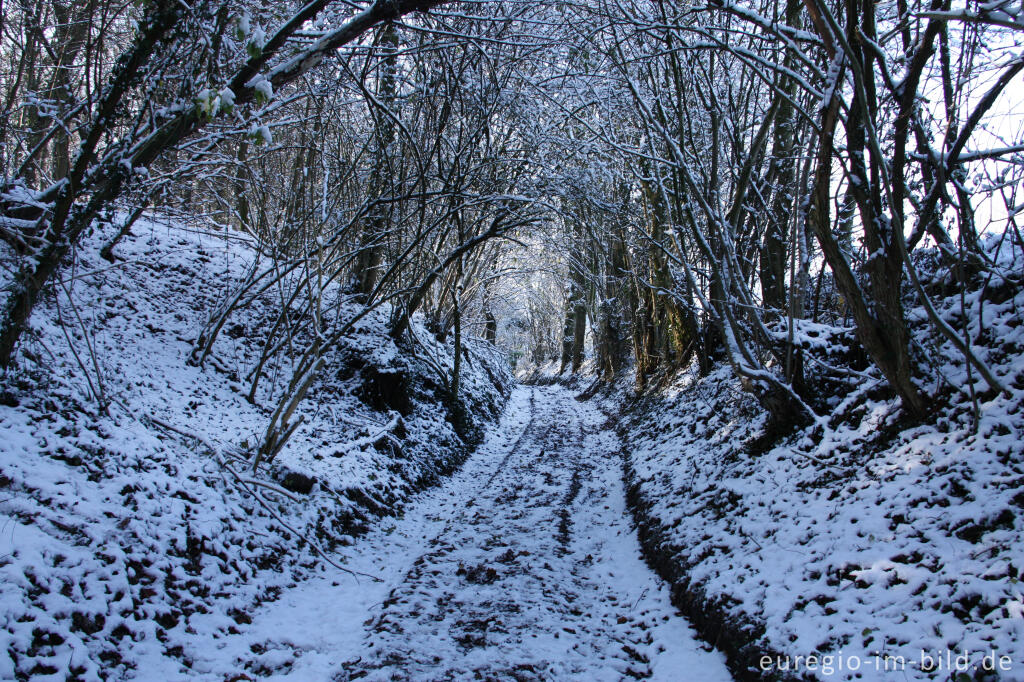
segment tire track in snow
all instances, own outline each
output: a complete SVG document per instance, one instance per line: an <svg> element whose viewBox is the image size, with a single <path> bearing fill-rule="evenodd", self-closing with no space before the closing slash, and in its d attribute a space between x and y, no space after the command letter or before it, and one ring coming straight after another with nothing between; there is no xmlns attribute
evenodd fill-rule
<svg viewBox="0 0 1024 682"><path fill-rule="evenodd" d="M550 679L613 680L632 678L728 680L722 656L704 650L670 604L668 590L641 561L637 542L626 515L618 441L597 409L575 401L568 390L558 387L518 389L529 392L530 417L517 437L496 432L473 458L480 462L455 479L447 519L368 621L360 653L343 665L337 679L407 680L476 679L546 680ZM522 395L511 404L522 406Z"/></svg>

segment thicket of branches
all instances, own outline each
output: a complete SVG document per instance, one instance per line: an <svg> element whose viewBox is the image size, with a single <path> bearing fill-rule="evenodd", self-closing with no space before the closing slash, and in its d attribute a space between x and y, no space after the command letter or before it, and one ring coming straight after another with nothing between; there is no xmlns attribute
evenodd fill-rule
<svg viewBox="0 0 1024 682"><path fill-rule="evenodd" d="M1012 48L1021 25L1002 2L953 9L949 3L790 0L756 3L715 2L701 7L664 3L616 3L580 14L596 17L595 50L616 87L625 91L632 125L609 125L607 116L588 127L622 158L638 209L641 262L630 269L637 282L633 342L641 376L659 363L687 363L693 354L705 372L718 352L779 424L811 421L825 380L840 377L850 368L831 369L833 359L805 351L797 338L808 321L853 326L858 353L877 368L913 418L926 417L930 380L921 350L912 347L904 309L908 300L924 307L937 335L952 343L991 392L1004 388L970 348L971 341L940 318L910 256L925 235L939 247L945 267L953 268L962 287L994 270L980 243L974 203L982 199L992 212L994 190L1018 186L1020 139L978 134L993 117L993 105L1024 65ZM1004 237L1018 240L1012 199L1001 207L1010 218ZM998 185L968 177L997 169ZM1020 131L1004 125L1002 134L1019 136Z"/></svg>
<svg viewBox="0 0 1024 682"><path fill-rule="evenodd" d="M206 219L226 233L241 232L257 246L258 259L196 340L191 362L209 363L224 325L259 294L275 291L280 314L259 331L263 355L248 373L249 398L277 405L258 457L272 457L297 425L293 415L330 349L369 310L388 305L394 337L414 345L409 316L421 312L438 338L453 336L456 362L444 383L457 398L464 335L482 336L538 363L553 359L575 372L589 347L605 380L633 365L639 380L694 363L704 374L725 360L780 426L812 422L826 394L871 364L914 417L923 419L936 386L925 349L913 345L906 321L907 302L925 307L936 334L958 349L983 392L1003 390L963 332L941 319L915 266L914 250L932 243L962 288L997 272L975 209L1007 216L997 229L1006 249L1023 247L1015 224L1024 140L1000 115L1024 62L1016 48L1024 23L1009 2L814 0L684 3L644 0L560 2L396 0L308 3L205 0L189 3L20 0L4 4L0 60L3 263L7 271L0 318L0 367L12 368L30 313L92 225L115 223L102 255L115 260L117 241L146 208ZM843 358L804 342L811 328L849 350ZM260 387L268 366L287 367L292 377L280 389Z"/></svg>

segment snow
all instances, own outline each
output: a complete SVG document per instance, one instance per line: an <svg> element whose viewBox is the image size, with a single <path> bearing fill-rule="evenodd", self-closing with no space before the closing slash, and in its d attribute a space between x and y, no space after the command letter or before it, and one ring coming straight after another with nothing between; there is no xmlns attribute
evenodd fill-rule
<svg viewBox="0 0 1024 682"><path fill-rule="evenodd" d="M270 468L241 476L244 487L218 462L240 457L260 440L288 369L271 361L252 404L245 377L265 341L258 331L275 303L270 293L231 317L204 368L189 365L193 345L208 316L246 276L255 254L244 235L146 218L114 249L119 259L114 265L93 256L117 226L97 228L54 293L37 308L18 371L6 375L0 394L0 643L10 655L0 658L0 678L57 676L68 670L82 679L177 679L189 672L208 643L237 629L257 605L273 600L326 565L308 543L315 542L331 557L338 547L350 544L382 514L399 514L412 495L458 466L469 450L453 426L430 369L398 352L386 331L386 310L369 314L328 358L336 373L321 376L298 411L307 419ZM478 427L498 414L510 379L493 352L473 345L464 364L464 400ZM372 370L407 376L408 404L402 416L366 395L366 373ZM418 328L433 354L450 367L452 349ZM291 475L313 480L310 492L277 491ZM369 438L400 424L404 430L400 452L389 439ZM109 417L99 410L98 394L109 404Z"/></svg>
<svg viewBox="0 0 1024 682"><path fill-rule="evenodd" d="M631 444L627 480L635 488L645 530L681 574L676 588L700 599L697 609L720 612L729 622L759 624L764 632L734 643L758 654L841 657L861 662L865 670L802 670L816 680L873 679L874 663L891 654L908 662L895 679L933 679L936 672L921 669L922 655L966 655L971 670L980 670L991 651L1013 663L998 679L1024 680L1024 620L1021 609L1020 569L1024 566L1024 524L1021 520L1024 442L1024 329L1020 317L1024 299L1016 287L997 287L966 297L972 347L1013 393L988 396L976 372L970 378L963 357L932 332L922 310L909 310L917 343L936 347L935 357L943 358L927 391L935 394L933 422L909 424L873 369L847 377L824 427L813 425L761 452L754 445L765 424L764 412L740 387L727 366L701 378L686 371L662 392L624 403L622 390L606 400L606 409L628 411L620 427ZM841 357L848 347L849 329L801 321L794 331L798 346ZM959 294L935 302L950 325L961 327ZM980 416L975 433L967 387L972 377L979 395ZM998 262L1012 282L1021 265L1003 259Z"/></svg>
<svg viewBox="0 0 1024 682"><path fill-rule="evenodd" d="M264 78L258 80L252 85L253 89L263 97L266 101L270 101L273 97L273 88L272 83L268 80Z"/></svg>
<svg viewBox="0 0 1024 682"><path fill-rule="evenodd" d="M273 137L269 125L262 125L254 126L254 127L250 134L254 137L258 139L261 143L269 145L273 143ZM264 83L267 81L263 81L260 83Z"/></svg>
<svg viewBox="0 0 1024 682"><path fill-rule="evenodd" d="M235 101L235 93L230 88L226 87L219 91L218 95L220 102L219 108L224 109L232 107Z"/></svg>
<svg viewBox="0 0 1024 682"><path fill-rule="evenodd" d="M219 679L242 670L272 679L321 680L345 671L341 678L471 679L518 674L524 679L620 680L628 670L657 679L678 679L682 671L701 671L702 681L730 680L721 655L705 649L671 606L667 588L641 561L638 542L627 520L618 440L596 407L578 404L564 387L517 388L503 417L471 459L445 486L423 493L399 520L384 523L341 554L346 566L382 578L380 583L330 572L297 586L254 614L252 624L205 653L210 657L193 668Z"/></svg>
<svg viewBox="0 0 1024 682"><path fill-rule="evenodd" d="M1014 392L981 396L975 425L967 387L985 388L960 357L930 332L921 310L909 310L916 340L940 348L934 422L910 425L871 368L846 377L827 418L765 449L755 446L766 417L725 366L702 378L685 372L658 392L627 402L621 386L600 401L579 402L564 385L528 386L512 390L501 359L483 343L470 345L462 379L473 428L459 435L432 366L451 370L453 347L413 322L430 362L397 345L386 332L388 310L367 313L334 351L299 411L306 421L270 467L251 475L241 461L259 441L290 368L286 357L269 362L252 403L245 396L275 300L269 292L230 317L204 366L189 364L196 338L254 268L255 251L245 236L149 218L118 246L114 265L81 255L34 317L20 367L0 384L0 645L0 677L107 679L393 679L620 679L624 678L729 680L724 655L705 646L672 603L738 624L721 644L759 656L789 655L811 678L856 679L889 656L903 657L905 679L932 679L919 661L949 653L979 667L990 654L1007 657L1001 680L1024 680L1024 590L1020 589L1024 344L1016 259L997 259L1003 278L964 296L972 348ZM792 338L829 359L849 352L851 329L800 321ZM962 326L960 296L935 299L948 324ZM665 584L645 564L630 513L637 517L648 555L672 580ZM402 379L400 396L372 392L381 376ZM109 238L117 224L96 229L85 255ZM339 296L333 310L352 315L356 305ZM935 287L945 275L923 268Z"/></svg>
<svg viewBox="0 0 1024 682"><path fill-rule="evenodd" d="M306 421L270 467L252 475L241 460L260 439L289 367L271 362L251 404L246 377L264 342L258 331L273 309L272 293L230 316L203 367L190 363L196 338L254 268L255 253L244 235L203 229L149 217L115 248L116 263L90 259L117 224L98 228L54 296L40 304L19 370L0 387L0 603L1 678L77 679L345 679L365 673L369 679L504 676L532 679L616 680L632 674L668 680L697 669L708 682L730 679L722 656L700 642L671 604L669 588L645 566L625 505L621 443L604 413L558 386L516 388L502 411L510 379L495 351L474 342L464 362L463 399L475 423L467 436L456 433L429 366L394 343L386 333L387 310L374 311L356 323L299 409ZM406 405L390 404L397 398L366 392L375 374L406 377ZM436 341L417 320L413 327L434 364L451 369L453 347ZM307 493L287 482L293 475L313 481ZM475 428L481 443L462 467ZM95 360L76 361L68 341Z"/></svg>

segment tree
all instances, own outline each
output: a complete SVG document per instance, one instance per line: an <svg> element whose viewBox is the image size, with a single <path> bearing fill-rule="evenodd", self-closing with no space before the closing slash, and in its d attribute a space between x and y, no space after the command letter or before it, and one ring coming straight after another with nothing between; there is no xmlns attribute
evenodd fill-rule
<svg viewBox="0 0 1024 682"><path fill-rule="evenodd" d="M319 38L313 45L284 54L294 34L307 22L334 8L328 0L311 2L281 24L268 41L252 40L235 51L233 71L220 81L222 88L187 85L171 105L156 111L145 95L165 81L181 82L177 74L191 76L203 66L221 67L219 50L200 51L197 58L189 48L199 35L212 35L215 43L221 42L229 28L222 11L229 5L205 2L193 8L177 3L158 3L150 7L140 21L136 39L119 56L86 121L78 130L81 143L64 176L24 201L19 199L29 188L23 171L7 179L4 201L3 214L20 222L35 247L19 271L0 315L0 367L11 366L14 349L41 291L99 212L110 206L151 164L220 115L226 115L300 78L332 51L356 39L377 24L440 4L433 0L404 0L372 3ZM25 169L37 152L33 151L19 164ZM50 130L63 129L65 121L57 121ZM270 64L279 55L283 60Z"/></svg>

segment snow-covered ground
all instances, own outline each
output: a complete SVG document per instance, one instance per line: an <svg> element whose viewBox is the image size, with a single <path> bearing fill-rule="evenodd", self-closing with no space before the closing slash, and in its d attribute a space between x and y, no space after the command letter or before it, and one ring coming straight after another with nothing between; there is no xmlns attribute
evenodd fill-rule
<svg viewBox="0 0 1024 682"><path fill-rule="evenodd" d="M386 522L340 554L347 567L381 578L381 583L324 569L320 576L283 591L279 599L255 612L239 634L206 640L202 621L193 622L200 635L193 670L211 681L240 673L294 680L347 679L416 679L619 680L630 676L663 680L729 680L722 655L703 646L670 604L667 588L644 564L624 506L620 442L595 406L577 402L565 387L517 388L502 420L463 468L441 487L421 494L400 519Z"/></svg>
<svg viewBox="0 0 1024 682"><path fill-rule="evenodd" d="M753 679L793 673L819 679L959 679L951 666L982 679L989 665L1001 680L1024 680L1024 294L1018 293L1017 262L1000 262L1008 281L965 295L977 352L1010 389L1010 395L985 395L976 375L929 332L920 310L910 310L916 341L946 360L933 369L941 382L934 421L912 425L869 369L833 394L829 421L764 447L760 438L765 416L725 366L704 377L683 373L634 404L605 393L604 402L576 402L573 390L555 384L515 389L498 356L475 344L465 356L462 400L483 445L471 452L436 370L452 367L452 342L439 342L418 323L419 350L396 346L383 309L364 317L329 356L327 368L298 410L307 419L270 468L248 474L241 461L259 440L290 370L287 356L267 364L251 402L251 373L278 300L271 289L229 319L203 368L187 362L209 316L246 277L253 248L239 236L186 229L183 225L146 219L119 247L114 265L88 256L103 239L102 231L37 310L17 369L0 386L0 679L729 679L724 656L704 648L670 602L682 605L703 635L730 655L733 670ZM799 332L823 348L849 331L821 324ZM942 315L956 325L959 296L936 297ZM974 429L968 384L978 382L979 428ZM640 558L640 545L672 585L659 581ZM631 527L625 501L640 522L641 541ZM109 415L98 409L97 395L109 401Z"/></svg>
<svg viewBox="0 0 1024 682"><path fill-rule="evenodd" d="M245 278L255 253L242 236L187 228L180 223L145 219L117 249L116 264L90 256L108 235L99 230L53 295L37 309L19 368L0 387L0 641L8 654L0 659L0 679L238 680L243 679L528 679L729 679L722 656L700 644L669 602L668 588L645 566L625 509L621 444L604 415L560 386L516 389L503 410L510 379L500 360L479 344L465 355L462 398L475 428L487 436L465 463L470 451L432 371L451 366L452 348L415 325L424 345L414 353L388 338L384 311L366 316L328 359L327 368L298 410L307 419L270 468L251 475L241 460L259 440L289 370L287 359L268 362L253 402L245 399L277 294L273 289L230 317L203 368L188 361L209 316ZM109 415L98 409L99 394L109 401Z"/></svg>
<svg viewBox="0 0 1024 682"><path fill-rule="evenodd" d="M943 381L926 389L936 394L933 419L923 424L908 423L881 379L870 370L853 377L831 400L826 427L805 429L766 449L758 446L766 415L725 366L702 378L689 371L637 402L623 406L623 391L614 394L605 409L629 411L619 426L630 443L627 478L646 544L676 584L677 597L705 632L723 632L718 642L753 679L794 673L823 680L1024 679L1024 426L1024 295L1019 288L1020 261L1004 258L1000 263L1010 280L1006 285L993 278L985 294L967 292L972 346L1010 390L1010 394L986 395L976 373L970 378L961 355L931 332L922 309L910 310L916 342L934 349L929 373ZM936 301L946 319L959 328L960 299L957 294ZM968 379L978 386L980 420L974 430ZM946 273L945 290L956 292Z"/></svg>
<svg viewBox="0 0 1024 682"><path fill-rule="evenodd" d="M273 287L229 318L203 368L188 363L194 343L210 317L244 279L256 253L243 234L195 229L174 221L143 219L115 250L119 260L111 264L95 255L112 230L99 228L34 314L17 369L0 382L0 649L0 679L185 679L215 632L227 635L247 622L253 609L306 579L323 563L312 542L330 556L385 516L399 512L414 493L442 480L470 454L430 364L395 345L387 333L385 310L366 316L327 358L326 368L297 411L306 420L272 465L254 474L243 460L260 441L290 369L287 357L267 363L253 401L246 400L255 366L282 291ZM465 356L462 398L477 429L498 416L511 382L499 357L475 344ZM451 367L452 345L439 343L417 323L416 329L434 366ZM99 411L97 394L109 401L109 415Z"/></svg>

